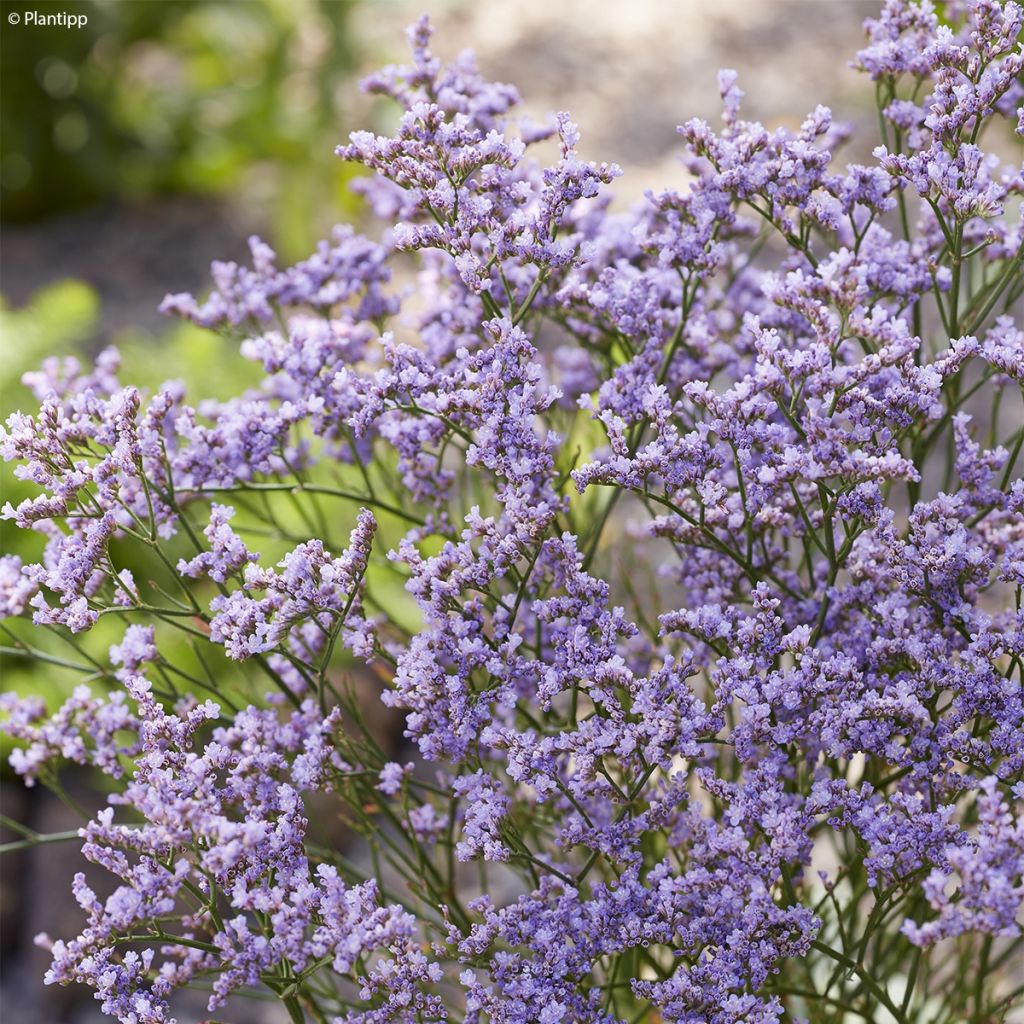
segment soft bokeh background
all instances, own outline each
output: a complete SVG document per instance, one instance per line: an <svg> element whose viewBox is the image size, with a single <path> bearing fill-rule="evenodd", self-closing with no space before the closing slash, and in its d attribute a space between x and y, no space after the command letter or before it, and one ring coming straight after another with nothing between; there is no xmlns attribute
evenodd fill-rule
<svg viewBox="0 0 1024 1024"><path fill-rule="evenodd" d="M244 258L246 235L259 231L286 259L300 259L337 220L363 220L362 209L347 187L355 171L333 157L333 148L353 127L387 128L397 113L359 93L359 75L404 55L402 29L425 9L436 20L436 51L447 56L472 46L487 76L517 84L529 114L568 109L581 126L583 155L623 165L618 193L636 199L645 188L681 180L675 126L692 116L718 117L717 68L739 68L747 116L794 126L818 102L830 104L841 119L868 126L874 117L871 86L846 66L861 40L860 22L878 8L872 0L361 0L12 0L0 3L0 219L0 415L31 404L19 376L49 354L91 356L113 342L124 355L124 378L149 387L180 376L194 395L226 396L246 382L249 370L219 338L161 319L155 308L167 291L202 290L211 258ZM96 1005L86 991L43 989L40 981L49 957L30 943L37 932L74 933L79 917L68 886L80 864L76 844L65 842L5 855L0 862L0 1013L7 1024L98 1020ZM77 815L40 789L25 791L5 773L0 778L3 814L45 834L77 827ZM57 703L76 680L9 658L2 663L2 688L38 692ZM87 15L84 28L25 25L27 10ZM91 779L68 773L68 795L87 808L102 800ZM278 1020L273 1008L249 1004L222 1017L247 1022ZM2 528L2 552L36 553L19 531ZM18 501L29 492L0 469L3 500ZM89 641L101 648L119 638L96 633Z"/></svg>

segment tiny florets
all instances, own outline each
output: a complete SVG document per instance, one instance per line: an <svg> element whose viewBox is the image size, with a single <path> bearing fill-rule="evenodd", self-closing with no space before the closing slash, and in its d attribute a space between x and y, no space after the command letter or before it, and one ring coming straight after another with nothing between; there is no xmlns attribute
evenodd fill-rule
<svg viewBox="0 0 1024 1024"><path fill-rule="evenodd" d="M847 130L819 105L794 129L745 120L736 71L720 72L721 125L694 118L679 127L689 179L621 212L609 202L617 167L580 158L580 129L562 112L539 130L518 117L516 89L486 80L468 53L447 64L434 54L426 18L409 30L412 60L364 83L404 109L391 136L356 131L337 152L373 172L358 187L387 226L379 242L343 226L291 269L255 237L250 268L218 262L207 299L168 295L163 310L215 331L263 370L262 386L223 401L193 400L173 381L149 394L119 382L116 352L103 352L92 370L54 358L25 380L40 408L8 417L0 453L33 492L1 517L41 537L39 560L0 556L4 653L77 678L51 714L38 696L0 696L16 774L58 788L63 765L106 774L109 802L80 828L83 857L115 880L104 888L75 876L81 934L53 942L47 983L86 983L121 1024L173 1024L177 989L204 985L211 1014L261 986L284 1004L291 1020L341 1024L775 1024L802 1021L997 1021L1017 998L1024 876L1024 331L1023 167L1004 165L1024 119L1020 6L1012 0L887 0L854 64L874 81L881 137L861 164L836 159Z"/></svg>

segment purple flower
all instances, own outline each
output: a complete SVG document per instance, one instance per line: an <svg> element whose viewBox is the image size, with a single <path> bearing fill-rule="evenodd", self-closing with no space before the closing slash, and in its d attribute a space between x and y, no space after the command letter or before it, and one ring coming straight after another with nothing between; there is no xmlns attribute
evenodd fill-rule
<svg viewBox="0 0 1024 1024"><path fill-rule="evenodd" d="M359 187L387 225L380 244L343 227L291 269L255 239L251 267L216 263L210 297L169 296L164 308L228 335L262 371L261 385L224 400L190 403L175 383L148 397L116 380L117 353L104 352L93 369L52 359L28 379L40 410L8 417L0 450L30 492L3 517L42 536L38 560L0 557L5 653L82 678L54 715L33 695L0 699L15 769L28 783L57 783L67 763L108 776L109 804L81 829L83 856L113 879L94 891L80 874L72 891L86 918L77 937L51 942L50 982L90 984L108 1016L170 1023L174 992L197 981L210 986L210 1011L260 985L282 1000L291 1019L386 1024L458 1019L468 1024L777 1023L853 1010L867 1020L986 1019L1003 1011L1024 897L1024 482L1021 167L1004 166L1023 98L1017 2L887 0L854 64L874 81L881 136L873 158L843 166L834 155L848 132L820 105L795 129L745 120L737 72L720 72L721 124L690 120L680 129L689 181L619 209L606 192L618 169L578 157L579 130L565 113L539 129L518 118L514 88L486 81L469 54L447 64L432 53L427 19L410 29L411 64L386 68L364 84L403 106L391 135L356 132L338 152L376 172Z"/></svg>

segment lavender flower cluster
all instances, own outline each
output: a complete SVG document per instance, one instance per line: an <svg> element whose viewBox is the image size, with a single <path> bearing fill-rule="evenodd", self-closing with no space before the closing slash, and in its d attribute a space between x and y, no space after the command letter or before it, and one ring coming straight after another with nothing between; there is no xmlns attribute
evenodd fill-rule
<svg viewBox="0 0 1024 1024"><path fill-rule="evenodd" d="M1024 334L1024 165L1006 163L1024 136L1022 7L1013 0L887 0L854 64L875 84L881 139L870 164L842 165L834 154L848 133L820 106L794 131L744 120L736 72L721 72L722 126L692 120L680 127L687 175L630 209L613 203L607 187L620 169L583 160L567 114L539 128L518 115L516 89L484 80L468 53L447 65L433 54L425 18L409 31L413 59L366 81L404 109L392 136L356 132L338 154L375 172L357 184L388 229L375 241L342 227L307 260L288 269L256 238L250 267L216 263L210 297L168 296L163 309L217 332L265 371L261 386L229 400L191 405L177 382L148 395L119 382L117 353L105 352L92 369L54 360L26 379L41 407L8 419L0 451L40 493L2 515L46 540L39 563L0 559L6 652L86 679L53 715L35 698L3 697L18 774L58 786L63 762L91 767L111 777L109 805L81 828L82 855L113 879L100 895L81 874L73 888L86 920L78 937L53 940L48 983L83 982L121 1024L170 1024L177 989L206 984L211 1014L239 994L272 991L296 1024L555 1024L1000 1021L1019 998L1024 861ZM405 723L398 759L367 709L371 686ZM90 633L102 619L124 623L122 640L102 652ZM326 819L343 821L352 841L322 838Z"/></svg>

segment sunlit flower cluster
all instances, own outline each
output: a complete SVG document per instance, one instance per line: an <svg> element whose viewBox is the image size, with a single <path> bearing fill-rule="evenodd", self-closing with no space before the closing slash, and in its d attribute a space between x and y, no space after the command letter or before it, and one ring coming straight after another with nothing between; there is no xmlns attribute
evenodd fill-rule
<svg viewBox="0 0 1024 1024"><path fill-rule="evenodd" d="M583 160L577 127L562 113L541 129L518 116L516 89L484 80L468 54L446 65L432 53L426 19L411 28L412 64L384 69L365 84L405 110L391 137L356 131L338 155L373 171L356 186L388 228L374 240L342 227L308 259L288 269L256 238L250 267L216 263L209 297L168 296L163 309L216 332L265 372L260 386L228 400L190 402L179 383L148 394L120 383L112 351L90 369L54 360L27 379L41 407L9 418L0 451L40 492L2 515L46 539L39 563L0 558L0 607L15 648L53 666L41 626L72 646L91 680L50 714L36 698L3 697L15 768L28 783L54 781L67 761L111 776L109 805L81 829L83 856L116 879L100 896L79 875L73 892L86 917L80 936L54 941L48 982L84 982L122 1024L168 1024L179 987L207 983L210 1013L258 987L276 994L296 1024L557 1024L997 1021L1013 1000L1024 887L1024 331L1024 166L1005 164L1024 132L1020 6L1016 2L887 0L854 64L875 84L882 137L868 166L837 159L847 131L820 105L793 131L744 120L736 72L721 72L722 126L692 120L680 127L686 174L633 208L611 202L617 167ZM124 622L123 640L98 656L89 640L103 619ZM324 839L325 807L351 838ZM379 723L398 713L399 748Z"/></svg>

